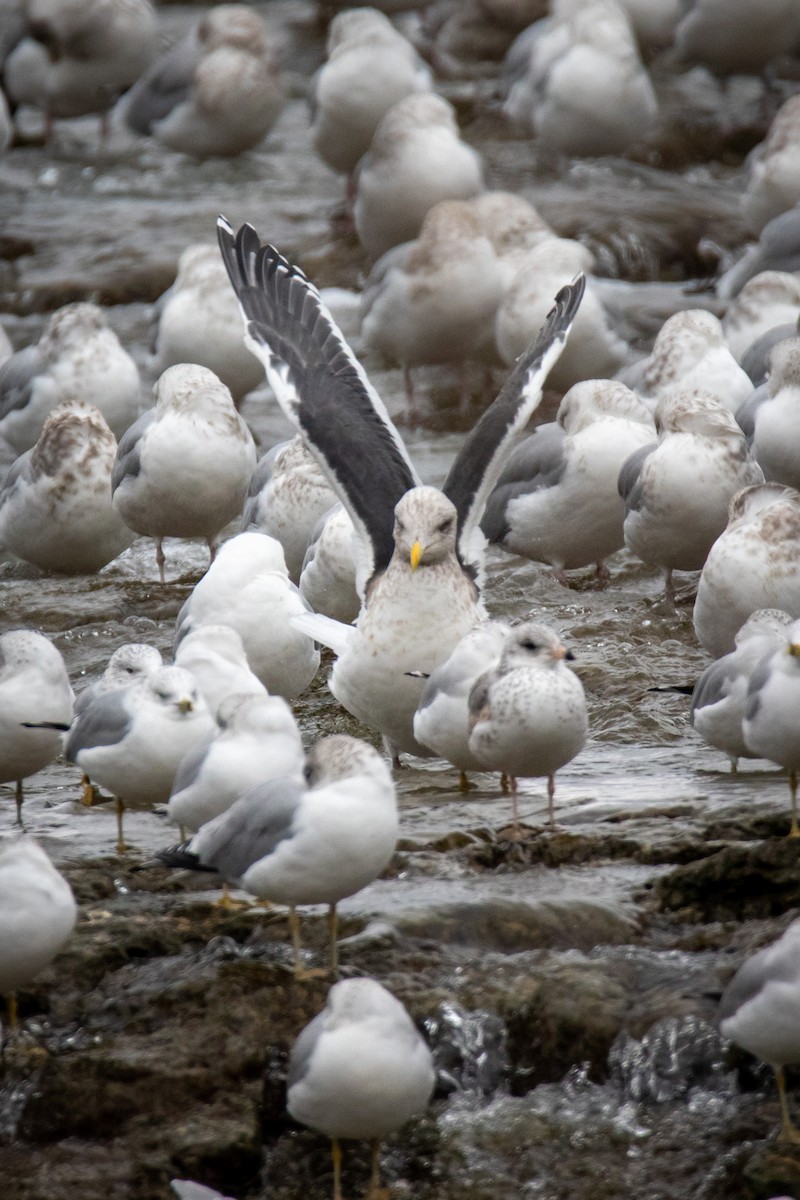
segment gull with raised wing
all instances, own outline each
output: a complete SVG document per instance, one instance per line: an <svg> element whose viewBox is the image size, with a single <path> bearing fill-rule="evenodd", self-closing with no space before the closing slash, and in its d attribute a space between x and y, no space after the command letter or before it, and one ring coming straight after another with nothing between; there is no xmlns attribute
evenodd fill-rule
<svg viewBox="0 0 800 1200"><path fill-rule="evenodd" d="M329 683L333 694L353 715L383 734L387 748L397 762L399 752L430 753L414 737L413 722L425 676L446 659L462 636L487 617L480 596L483 538L478 526L488 494L496 481L509 448L539 403L544 379L563 346L583 295L583 276L559 292L552 310L530 349L521 357L502 390L464 442L441 490L421 484L407 452L381 401L310 281L271 246L262 246L254 229L247 224L236 233L222 217L217 225L222 253L246 320L246 341L264 363L267 377L285 413L302 434L329 477L356 528L361 557L356 576L363 606L354 627L312 614L294 622L338 654Z"/></svg>

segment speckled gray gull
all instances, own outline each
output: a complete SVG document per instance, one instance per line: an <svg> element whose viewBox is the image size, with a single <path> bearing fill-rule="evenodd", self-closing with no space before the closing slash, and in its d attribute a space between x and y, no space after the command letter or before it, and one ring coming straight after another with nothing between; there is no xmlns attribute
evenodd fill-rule
<svg viewBox="0 0 800 1200"><path fill-rule="evenodd" d="M473 685L478 678L498 663L510 629L506 622L492 620L481 623L463 637L446 660L432 671L423 688L413 722L415 738L433 752L459 769L461 790L468 790L469 784L467 773L484 770L484 765L470 749L469 698Z"/></svg>
<svg viewBox="0 0 800 1200"><path fill-rule="evenodd" d="M122 853L127 849L123 835L123 813L126 802L145 805L165 802L169 796L178 766L187 753L215 729L215 723L190 672L174 666L160 668L127 688L95 695L83 709L69 733L65 751L67 760L74 763L94 782L110 791L115 796L117 820L117 852Z"/></svg>
<svg viewBox="0 0 800 1200"><path fill-rule="evenodd" d="M374 978L360 978L341 981L330 989L325 1009L302 1030L291 1051L287 1083L287 1108L293 1118L331 1138L334 1182L332 1200L341 1200L341 1139L363 1139L371 1141L371 1176L366 1196L377 1198L385 1193L380 1190L379 1143L384 1136L424 1111L432 1096L436 1078L431 1052L402 1004Z"/></svg>
<svg viewBox="0 0 800 1200"><path fill-rule="evenodd" d="M785 271L761 271L748 281L728 306L722 321L723 332L730 349L744 369L743 361L746 353L755 341L778 326L787 325L796 325L800 311L800 277Z"/></svg>
<svg viewBox="0 0 800 1200"><path fill-rule="evenodd" d="M553 565L555 577L566 584L566 571L595 563L600 581L609 576L603 560L624 546L624 505L617 486L620 470L628 456L655 440L655 429L650 412L624 384L611 380L591 380L575 384L561 400L555 422L543 424L514 449L487 503L481 526L489 541L500 545L509 552Z"/></svg>
<svg viewBox="0 0 800 1200"><path fill-rule="evenodd" d="M287 568L293 583L299 583L306 552L320 519L329 511L336 501L336 497L323 471L301 435L297 434L289 441L279 443L260 459L251 479L243 511L242 526L245 531L254 530L277 539L283 546Z"/></svg>
<svg viewBox="0 0 800 1200"><path fill-rule="evenodd" d="M710 394L734 412L752 391L752 384L746 373L739 365L727 345L720 320L712 313L703 309L687 309L675 313L665 321L657 335L643 371L643 377L636 389L641 398L653 408L664 395L678 387L685 390L698 389Z"/></svg>
<svg viewBox="0 0 800 1200"><path fill-rule="evenodd" d="M244 344L236 298L232 295L227 276L216 246L196 243L185 248L179 257L175 282L155 303L156 322L152 366L155 373L160 374L169 367L181 363L196 363L212 370L231 392L237 406L246 394L263 382L263 371L258 360Z"/></svg>
<svg viewBox="0 0 800 1200"><path fill-rule="evenodd" d="M752 231L758 235L770 221L794 208L800 201L800 161L797 154L800 149L800 95L791 95L783 104L775 116L765 139L751 151L747 161L749 176L743 197L743 214Z"/></svg>
<svg viewBox="0 0 800 1200"><path fill-rule="evenodd" d="M247 5L222 4L205 12L189 35L150 67L120 102L120 116L135 133L153 136L167 147L193 157L234 156L257 145L271 129L283 107L284 91L275 39L259 13Z"/></svg>
<svg viewBox="0 0 800 1200"><path fill-rule="evenodd" d="M473 202L450 200L440 202L428 211L416 240L388 251L372 268L362 295L362 336L367 347L404 368L408 403L414 403L411 370L418 365L450 363L460 367L468 360L496 361L493 324L507 278L507 267L501 262Z"/></svg>
<svg viewBox="0 0 800 1200"><path fill-rule="evenodd" d="M136 537L111 506L111 477L118 444L98 408L78 399L61 402L47 418L36 445L15 460L0 490L0 545L20 558L50 572L69 574L95 573L125 550Z"/></svg>
<svg viewBox="0 0 800 1200"><path fill-rule="evenodd" d="M555 773L578 754L585 744L588 734L588 720L584 690L579 678L566 664L573 656L553 630L537 622L526 622L509 630L499 661L476 680L469 694L469 749L485 768L505 773L510 779L513 805L512 818L515 833L519 832L517 793L517 777L547 777L548 823L554 825Z"/></svg>
<svg viewBox="0 0 800 1200"><path fill-rule="evenodd" d="M507 366L512 366L520 354L524 352L548 311L554 294L578 272L591 270L595 258L588 249L575 239L554 237L543 239L521 258L516 273L506 287L495 316L495 342L500 357ZM556 390L565 391L576 383L588 379L608 378L621 369L630 359L630 348L614 327L589 275L585 295L563 354L551 372L549 383Z"/></svg>
<svg viewBox="0 0 800 1200"><path fill-rule="evenodd" d="M800 742L796 733L800 719L800 622L796 621L790 625L778 647L767 652L751 673L742 728L745 744L753 754L770 760L789 771L792 812L790 836L800 837L797 808L798 768L800 770Z"/></svg>
<svg viewBox="0 0 800 1200"><path fill-rule="evenodd" d="M17 1021L16 991L30 981L57 956L72 934L77 916L77 906L70 886L35 840L26 835L11 842L0 842L0 994L6 998L10 1027L14 1028Z"/></svg>
<svg viewBox="0 0 800 1200"><path fill-rule="evenodd" d="M370 884L391 861L398 835L398 818L394 787L389 768L379 753L369 743L344 735L335 735L321 739L308 754L301 777L277 778L252 789L223 814L204 825L189 842L158 855L167 866L216 871L225 882L239 886L258 898L289 906L296 975L303 976L297 906L323 904L328 905L332 971L338 970L336 907L338 902Z"/></svg>
<svg viewBox="0 0 800 1200"><path fill-rule="evenodd" d="M396 102L409 94L433 89L430 71L409 41L396 29L385 15L370 7L360 7L338 13L330 23L327 41L327 59L311 81L310 98L312 113L311 134L314 148L334 171L350 175L369 147L380 120Z"/></svg>
<svg viewBox="0 0 800 1200"><path fill-rule="evenodd" d="M628 16L614 0L594 0L578 3L560 0L553 7L553 20L545 35L532 43L524 75L517 80L504 108L514 123L535 135L538 144L551 152L576 156L619 154L651 132L658 115L658 100L649 74L642 62Z"/></svg>
<svg viewBox="0 0 800 1200"><path fill-rule="evenodd" d="M175 776L167 808L168 816L183 829L194 831L224 812L256 785L282 777L302 779L304 752L299 730L289 707L282 697L229 694L219 707L217 721L220 728L210 733L207 740L194 747L181 762Z"/></svg>
<svg viewBox="0 0 800 1200"><path fill-rule="evenodd" d="M232 626L241 638L250 668L270 693L290 699L304 691L317 672L320 656L313 639L294 625L293 620L308 611L308 605L289 578L280 542L263 534L252 531L239 534L225 542L204 577L197 583L178 614L176 632L177 654L183 637L202 626L222 624Z"/></svg>
<svg viewBox="0 0 800 1200"><path fill-rule="evenodd" d="M22 822L23 781L41 770L58 757L62 748L62 732L69 726L73 712L73 693L61 653L47 637L33 630L17 629L0 634L0 783L15 783L17 822Z"/></svg>
<svg viewBox="0 0 800 1200"><path fill-rule="evenodd" d="M54 118L69 118L91 113L105 114L119 96L135 82L151 61L157 49L157 16L149 0L27 0L21 5L26 25L26 35L14 48L4 65L4 85L16 105L30 105L44 111L49 136Z"/></svg>
<svg viewBox="0 0 800 1200"><path fill-rule="evenodd" d="M359 240L372 258L377 258L392 247L417 237L426 213L437 203L449 199L469 199L484 190L481 156L460 138L455 112L447 100L434 93L416 93L399 100L382 118L367 152L359 162L355 177L354 219Z"/></svg>
<svg viewBox="0 0 800 1200"><path fill-rule="evenodd" d="M261 246L254 228L244 225L236 236L223 219L219 221L221 250L243 309L249 342L260 356L279 402L325 468L356 528L366 585L362 609L355 626L346 626L317 615L301 620L301 627L338 653L329 684L335 696L352 714L383 734L393 759L402 751L426 753L413 735L413 719L423 684L411 671L427 674L446 659L460 638L486 616L479 594L484 540L478 523L507 451L538 405L547 373L562 349L583 293L583 277L563 289L537 338L464 443L441 490L420 485L400 436L312 284L271 246Z"/></svg>
<svg viewBox="0 0 800 1200"><path fill-rule="evenodd" d="M138 416L141 406L139 373L134 361L120 343L101 310L93 304L82 302L61 307L49 319L38 343L17 351L0 368L0 438L19 455L36 443L48 414L63 400L79 398L99 409L115 436L119 438Z"/></svg>
<svg viewBox="0 0 800 1200"><path fill-rule="evenodd" d="M74 704L74 716L79 716L94 697L129 686L150 675L164 665L160 651L155 647L146 643L124 643L113 652L101 675L83 689L77 697Z"/></svg>
<svg viewBox="0 0 800 1200"><path fill-rule="evenodd" d="M794 618L800 618L800 492L772 482L744 488L730 502L728 524L711 548L699 580L693 615L694 629L703 648L716 657L734 649L736 632L752 612L762 608L784 609Z"/></svg>
<svg viewBox="0 0 800 1200"><path fill-rule="evenodd" d="M721 1033L771 1066L775 1074L781 1106L782 1120L780 1139L796 1143L800 1142L800 1133L792 1121L788 1107L783 1067L800 1062L800 920L794 920L778 940L746 959L726 988L717 1013L717 1022Z"/></svg>
<svg viewBox="0 0 800 1200"><path fill-rule="evenodd" d="M792 618L782 610L764 609L752 613L735 635L736 648L708 666L701 674L692 692L690 723L707 744L724 751L730 761L732 772L736 772L739 758L759 757L745 743L742 727L746 706L748 684L753 670L764 656L783 642Z"/></svg>
<svg viewBox="0 0 800 1200"><path fill-rule="evenodd" d="M313 533L305 555L299 586L301 593L314 611L348 625L357 619L361 608L361 598L358 591L356 562L358 557L357 539L351 517L343 506L338 503L321 519Z"/></svg>
<svg viewBox="0 0 800 1200"><path fill-rule="evenodd" d="M184 636L176 646L174 664L192 673L212 715L217 718L220 707L231 695L253 695L263 697L268 696L268 690L250 667L242 638L233 625L205 623L198 625Z"/></svg>
<svg viewBox="0 0 800 1200"><path fill-rule="evenodd" d="M772 350L769 357L770 370L764 394L750 412L752 423L752 451L763 470L765 479L800 489L800 337L795 336L780 342Z"/></svg>
<svg viewBox="0 0 800 1200"><path fill-rule="evenodd" d="M221 530L240 513L249 480L256 465L256 448L248 427L236 411L229 389L207 368L192 364L179 364L167 369L155 384L156 405L143 414L120 440L112 481L113 506L132 531L156 539L156 560L162 584L165 580L163 542L166 537L204 538L213 559Z"/></svg>
<svg viewBox="0 0 800 1200"><path fill-rule="evenodd" d="M666 393L655 408L657 443L644 446L624 462L619 474L619 491L625 503L624 537L626 547L642 561L663 570L665 595L674 600L673 571L700 571L716 539L726 529L730 499L744 487L763 482L763 473L748 449L746 439L730 410L708 393L680 388Z"/></svg>

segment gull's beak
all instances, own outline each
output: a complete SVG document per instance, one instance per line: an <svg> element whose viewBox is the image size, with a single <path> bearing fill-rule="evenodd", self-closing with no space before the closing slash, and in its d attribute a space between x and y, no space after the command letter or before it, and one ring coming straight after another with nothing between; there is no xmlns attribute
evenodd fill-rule
<svg viewBox="0 0 800 1200"><path fill-rule="evenodd" d="M571 653L563 646L560 645L552 651L552 657L554 661L560 661L572 657Z"/></svg>
<svg viewBox="0 0 800 1200"><path fill-rule="evenodd" d="M186 714L193 711L193 703L191 699L187 698L182 698L177 705L178 709L181 714Z"/></svg>
<svg viewBox="0 0 800 1200"><path fill-rule="evenodd" d="M788 652L791 656L796 657L800 656L800 643L796 642L791 642L788 646Z"/></svg>
<svg viewBox="0 0 800 1200"><path fill-rule="evenodd" d="M412 545L409 559L412 572L416 570L421 560L423 549L418 539Z"/></svg>

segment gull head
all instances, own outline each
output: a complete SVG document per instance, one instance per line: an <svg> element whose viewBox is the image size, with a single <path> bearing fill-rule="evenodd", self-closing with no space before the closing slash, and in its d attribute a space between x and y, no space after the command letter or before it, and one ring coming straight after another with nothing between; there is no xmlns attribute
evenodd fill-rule
<svg viewBox="0 0 800 1200"><path fill-rule="evenodd" d="M410 564L412 572L422 565L428 566L440 563L455 555L457 528L457 512L451 501L438 489L427 486L418 486L405 493L396 506L394 530L395 554Z"/></svg>
<svg viewBox="0 0 800 1200"><path fill-rule="evenodd" d="M499 665L499 672L502 674L509 670L525 667L550 668L558 667L564 660L571 660L575 657L562 643L556 633L547 626L534 622L526 622L511 629Z"/></svg>

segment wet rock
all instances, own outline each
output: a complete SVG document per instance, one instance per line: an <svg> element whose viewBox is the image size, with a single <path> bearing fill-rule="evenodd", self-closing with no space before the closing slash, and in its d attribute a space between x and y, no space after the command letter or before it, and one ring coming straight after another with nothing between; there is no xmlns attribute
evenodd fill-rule
<svg viewBox="0 0 800 1200"><path fill-rule="evenodd" d="M800 904L800 844L797 839L783 837L751 845L730 845L696 862L678 867L657 881L653 888L655 904L663 911L670 911L681 920L699 923L714 920L744 920L778 915Z"/></svg>

